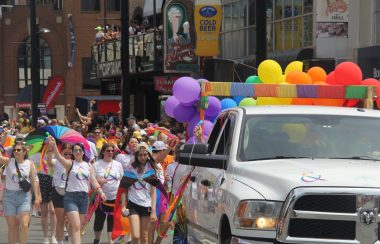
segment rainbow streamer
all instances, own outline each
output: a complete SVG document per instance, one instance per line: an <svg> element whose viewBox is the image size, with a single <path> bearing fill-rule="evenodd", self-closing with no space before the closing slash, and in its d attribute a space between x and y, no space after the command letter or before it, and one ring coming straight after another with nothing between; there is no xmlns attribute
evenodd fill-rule
<svg viewBox="0 0 380 244"><path fill-rule="evenodd" d="M90 202L89 208L84 220L84 223L81 228L81 235L83 235L95 211L98 207L101 200L101 198L99 194L94 190L91 190L89 194Z"/></svg>
<svg viewBox="0 0 380 244"><path fill-rule="evenodd" d="M40 156L39 167L37 169L38 172L42 172L43 171L46 175L48 172L47 165L44 159L45 159L46 152L48 147L48 144L45 144L42 151Z"/></svg>

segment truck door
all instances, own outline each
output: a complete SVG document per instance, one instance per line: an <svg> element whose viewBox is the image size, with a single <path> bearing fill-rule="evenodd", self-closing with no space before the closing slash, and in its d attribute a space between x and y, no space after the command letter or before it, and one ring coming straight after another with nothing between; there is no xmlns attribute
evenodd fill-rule
<svg viewBox="0 0 380 244"><path fill-rule="evenodd" d="M198 188L201 193L200 200L201 207L203 216L201 226L206 227L211 232L208 236L210 241L216 241L217 239L219 225L221 205L223 204L223 188L225 184L225 170L227 169L228 161L227 160L223 169L205 168L199 172L197 184L198 184ZM210 136L209 141L210 146L213 145L211 154L220 155L229 155L230 146L232 141L233 130L235 125L235 116L232 114L227 114L224 116L219 118L216 123L221 126L221 127L218 133L213 131Z"/></svg>

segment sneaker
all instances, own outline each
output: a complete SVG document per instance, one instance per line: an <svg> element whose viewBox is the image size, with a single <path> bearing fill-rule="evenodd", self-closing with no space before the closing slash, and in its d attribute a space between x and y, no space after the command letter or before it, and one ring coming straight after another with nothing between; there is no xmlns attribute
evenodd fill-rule
<svg viewBox="0 0 380 244"><path fill-rule="evenodd" d="M55 236L52 236L51 241L52 244L58 244L58 241L57 241Z"/></svg>
<svg viewBox="0 0 380 244"><path fill-rule="evenodd" d="M50 242L49 243L49 238L46 237L45 239L44 237L43 244L49 244Z"/></svg>

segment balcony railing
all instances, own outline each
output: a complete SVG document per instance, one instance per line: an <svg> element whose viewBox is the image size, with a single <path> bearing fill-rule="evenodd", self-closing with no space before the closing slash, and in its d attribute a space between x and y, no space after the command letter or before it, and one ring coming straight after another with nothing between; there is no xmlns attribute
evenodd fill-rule
<svg viewBox="0 0 380 244"><path fill-rule="evenodd" d="M160 65L162 64L162 60L154 60L158 57L163 55L158 55L162 46L161 32L156 31L156 50L154 44L154 39L155 35L154 31L148 31L148 32L132 36L129 39L129 53L130 73L139 73L152 71L160 69ZM121 75L121 40L113 40L105 43L93 45L92 50L93 70L96 74L96 78L101 78L117 76Z"/></svg>

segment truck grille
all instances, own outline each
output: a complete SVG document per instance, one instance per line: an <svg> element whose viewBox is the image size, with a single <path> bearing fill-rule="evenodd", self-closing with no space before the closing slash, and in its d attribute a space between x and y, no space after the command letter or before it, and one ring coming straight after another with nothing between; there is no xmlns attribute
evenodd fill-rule
<svg viewBox="0 0 380 244"><path fill-rule="evenodd" d="M279 220L277 234L277 240L282 243L329 243L376 244L380 243L380 217L379 213L380 203L380 189L368 188L369 189L349 188L299 188L292 191L284 204Z"/></svg>

